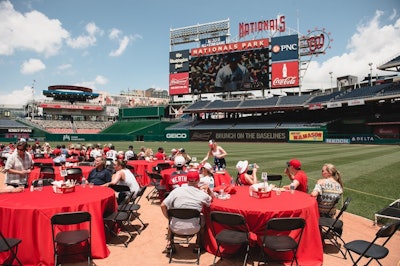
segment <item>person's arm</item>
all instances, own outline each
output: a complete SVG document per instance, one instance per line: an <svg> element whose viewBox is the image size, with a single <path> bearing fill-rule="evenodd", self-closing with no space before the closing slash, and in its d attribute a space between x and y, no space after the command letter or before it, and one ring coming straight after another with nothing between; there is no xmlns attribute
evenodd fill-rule
<svg viewBox="0 0 400 266"><path fill-rule="evenodd" d="M166 205L163 203L162 202L160 206L163 214L168 220L168 214L167 210L168 210Z"/></svg>
<svg viewBox="0 0 400 266"><path fill-rule="evenodd" d="M103 186L107 186L107 187L111 185L116 185L119 181L120 180L124 180L124 177L121 175L123 175L123 171L119 171L117 172L112 176L112 180L109 182L104 184Z"/></svg>
<svg viewBox="0 0 400 266"><path fill-rule="evenodd" d="M8 186L0 189L0 193L12 193L21 192L25 189L21 187L16 187L16 188L12 186Z"/></svg>
<svg viewBox="0 0 400 266"><path fill-rule="evenodd" d="M257 168L259 167L254 167L254 168L251 175L250 175L246 173L245 176L246 182L252 185L252 184L256 184L258 182L257 177Z"/></svg>
<svg viewBox="0 0 400 266"><path fill-rule="evenodd" d="M210 149L207 154L206 157L200 162L202 163L206 162L209 158L211 154L211 149Z"/></svg>

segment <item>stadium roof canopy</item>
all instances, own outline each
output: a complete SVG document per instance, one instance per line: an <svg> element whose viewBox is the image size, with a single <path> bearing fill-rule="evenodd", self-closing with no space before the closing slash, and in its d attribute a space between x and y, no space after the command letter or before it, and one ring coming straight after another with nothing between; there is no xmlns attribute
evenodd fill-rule
<svg viewBox="0 0 400 266"><path fill-rule="evenodd" d="M48 90L44 90L43 93L46 97L51 97L55 99L62 100L79 100L94 99L100 96L99 95L98 93L81 92L61 91Z"/></svg>
<svg viewBox="0 0 400 266"><path fill-rule="evenodd" d="M385 63L377 67L377 69L387 71L391 71L400 72L400 55L397 55L392 59Z"/></svg>

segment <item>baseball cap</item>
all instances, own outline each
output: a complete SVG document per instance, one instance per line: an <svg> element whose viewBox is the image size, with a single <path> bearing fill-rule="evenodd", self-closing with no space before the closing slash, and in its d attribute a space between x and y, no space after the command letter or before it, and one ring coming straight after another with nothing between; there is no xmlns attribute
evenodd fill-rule
<svg viewBox="0 0 400 266"><path fill-rule="evenodd" d="M215 140L209 140L208 146L209 144L210 148L215 142Z"/></svg>
<svg viewBox="0 0 400 266"><path fill-rule="evenodd" d="M176 158L175 156L174 163L177 167L181 167L185 165L186 163L185 158L182 156L177 156Z"/></svg>
<svg viewBox="0 0 400 266"><path fill-rule="evenodd" d="M212 167L210 163L206 163L201 167L204 168L210 171L212 170Z"/></svg>
<svg viewBox="0 0 400 266"><path fill-rule="evenodd" d="M190 182L198 182L200 180L199 173L198 171L189 171L187 175L187 181Z"/></svg>
<svg viewBox="0 0 400 266"><path fill-rule="evenodd" d="M243 174L246 170L248 166L248 161L246 160L242 161L238 161L237 166L236 164L236 168L239 173L239 174Z"/></svg>
<svg viewBox="0 0 400 266"><path fill-rule="evenodd" d="M301 163L300 161L296 159L294 159L290 160L288 163L287 161L287 166L292 166L296 169L300 169L301 167Z"/></svg>

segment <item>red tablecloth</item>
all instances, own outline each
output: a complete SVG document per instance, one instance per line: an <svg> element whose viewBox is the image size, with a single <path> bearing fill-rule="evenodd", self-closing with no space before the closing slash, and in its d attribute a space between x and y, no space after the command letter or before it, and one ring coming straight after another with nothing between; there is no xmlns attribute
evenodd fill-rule
<svg viewBox="0 0 400 266"><path fill-rule="evenodd" d="M222 184L229 185L231 184L231 177L229 173L230 172L224 171L219 171L215 172L213 176L214 176L214 186L216 187L222 185Z"/></svg>
<svg viewBox="0 0 400 266"><path fill-rule="evenodd" d="M213 174L214 180L214 186L216 187L222 185L222 184L229 185L231 184L231 178L230 174L226 171L218 171L220 172L216 172ZM172 172L176 171L176 168L169 168L171 169L166 169L161 171L161 174L163 178L162 184L166 184ZM187 169L184 171L188 171Z"/></svg>
<svg viewBox="0 0 400 266"><path fill-rule="evenodd" d="M77 186L76 191L68 194L58 194L54 193L51 186L43 188L43 191L35 191L31 192L27 189L21 193L8 193L0 194L0 229L6 237L13 237L22 239L18 252L18 256L24 266L33 265L54 265L51 223L50 219L54 214L62 212L87 211L91 213L92 217L92 256L95 258L105 258L110 254L106 244L106 239L103 221L103 214L113 212L116 207L115 191L107 187L81 188L83 187ZM0 265L2 261L4 257L0 257Z"/></svg>
<svg viewBox="0 0 400 266"><path fill-rule="evenodd" d="M52 165L54 166L54 162L53 158L35 158L33 159L34 163L41 163L45 164ZM66 158L66 162L73 163L77 163L79 160L76 158L75 158L69 157L71 158Z"/></svg>
<svg viewBox="0 0 400 266"><path fill-rule="evenodd" d="M293 194L289 192L283 192L278 197L273 191L270 198L258 199L249 196L249 186L236 187L237 193L231 196L229 200L214 199L210 207L204 210L206 217L209 217L210 211L222 211L242 214L245 217L252 235L252 240L256 241L256 239L263 235L266 223L270 218L285 217L301 217L306 220L306 224L298 251L297 256L300 265L322 265L323 257L323 249L318 224L319 214L316 200L308 194L297 191ZM208 252L215 254L217 245L210 226L210 219L206 218L206 223L207 227L205 231L205 247ZM268 254L274 258L281 259L287 259L289 254L275 253L268 251ZM236 249L226 246L226 249L222 245L221 249L228 253L234 253Z"/></svg>
<svg viewBox="0 0 400 266"><path fill-rule="evenodd" d="M33 182L32 181L37 179L40 178L40 168L36 168L32 169L28 179L28 183L29 185ZM87 178L90 172L94 167L92 166L77 166L77 167L82 169L83 177L84 175L87 180ZM60 167L58 166L54 166L55 174L55 180L64 180L64 177L61 176L60 171Z"/></svg>
<svg viewBox="0 0 400 266"><path fill-rule="evenodd" d="M140 175L137 179L138 183L142 186L147 185L149 185L151 181L149 177L146 173L146 171L153 172L152 168L156 166L160 163L170 163L172 166L173 162L174 161L164 161L158 160L154 161L138 160L131 160L127 161L127 164L133 166L135 169L136 173Z"/></svg>

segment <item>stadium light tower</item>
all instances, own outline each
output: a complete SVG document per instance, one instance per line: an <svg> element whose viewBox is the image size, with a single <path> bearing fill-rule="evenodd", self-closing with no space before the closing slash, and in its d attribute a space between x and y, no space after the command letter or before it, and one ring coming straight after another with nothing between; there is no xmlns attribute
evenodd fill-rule
<svg viewBox="0 0 400 266"><path fill-rule="evenodd" d="M371 62L367 64L370 66L370 72L369 81L369 85L372 86L372 67L373 63Z"/></svg>
<svg viewBox="0 0 400 266"><path fill-rule="evenodd" d="M333 72L331 71L329 72L330 78L330 83L331 91L333 91L333 84L332 86L333 75L332 77Z"/></svg>

